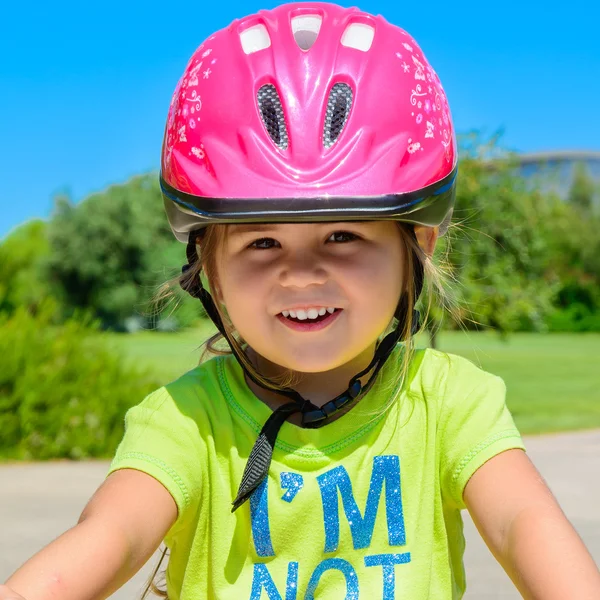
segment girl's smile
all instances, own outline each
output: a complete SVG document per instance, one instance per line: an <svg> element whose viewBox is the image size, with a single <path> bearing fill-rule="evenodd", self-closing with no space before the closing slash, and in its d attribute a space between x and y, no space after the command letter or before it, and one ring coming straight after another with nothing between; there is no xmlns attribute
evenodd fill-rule
<svg viewBox="0 0 600 600"><path fill-rule="evenodd" d="M297 311L284 311L276 316L286 326L295 331L304 332L312 332L321 331L335 322L342 313L342 309L338 309L332 308L332 310L322 308L319 312L315 308L305 311L301 309ZM317 316L312 316L315 312Z"/></svg>

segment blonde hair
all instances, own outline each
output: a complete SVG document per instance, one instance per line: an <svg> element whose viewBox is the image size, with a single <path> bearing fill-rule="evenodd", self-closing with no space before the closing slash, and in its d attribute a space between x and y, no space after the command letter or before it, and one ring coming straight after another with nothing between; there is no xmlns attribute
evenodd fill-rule
<svg viewBox="0 0 600 600"><path fill-rule="evenodd" d="M414 353L414 344L411 333L416 281L416 259L422 264L424 275L423 298L421 305L423 309L422 323L428 322L434 300L455 316L456 310L450 295L446 293L448 273L446 257L449 251L448 242L439 266L421 249L412 231L413 225L397 221L403 247L403 273L409 274L402 279L402 294L406 295L407 316L401 335L404 345L398 377L390 386L390 392L395 391L377 413L360 413L376 420L391 409L403 391ZM218 282L218 257L226 241L231 225L208 225L202 235L196 239L196 252L198 259L185 273L166 282L158 290L153 300L156 306L174 299L174 289L190 289L196 277L204 277L203 285L210 290L230 342L235 348L246 369L261 383L269 389L277 391L283 387L293 387L298 378L294 372L285 372L281 377L268 379L258 372L245 353L246 343L236 330L220 298ZM231 350L223 346L224 336L218 331L202 343L205 347L200 359L200 363L210 356L232 354ZM154 580L168 549L165 548L141 598L144 600L149 592L168 599L167 591L158 588ZM393 318L382 335L392 330L394 322Z"/></svg>

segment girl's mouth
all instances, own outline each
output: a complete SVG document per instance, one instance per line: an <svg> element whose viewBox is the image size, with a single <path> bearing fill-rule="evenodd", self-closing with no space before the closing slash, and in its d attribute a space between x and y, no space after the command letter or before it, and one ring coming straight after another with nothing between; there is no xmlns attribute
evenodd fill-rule
<svg viewBox="0 0 600 600"><path fill-rule="evenodd" d="M324 315L319 315L313 319L308 318L301 320L296 317L292 317L289 313L287 317L281 313L277 315L278 320L291 329L296 331L307 332L318 331L327 327L331 324L338 318L342 311L342 309L335 308L332 313L327 311ZM287 313L289 311L283 311Z"/></svg>

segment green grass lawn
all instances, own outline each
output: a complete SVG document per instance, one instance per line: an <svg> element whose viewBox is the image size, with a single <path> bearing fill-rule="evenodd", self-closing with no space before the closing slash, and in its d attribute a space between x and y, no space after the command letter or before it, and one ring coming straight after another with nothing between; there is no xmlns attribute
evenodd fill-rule
<svg viewBox="0 0 600 600"><path fill-rule="evenodd" d="M202 351L201 344L216 330L213 326L208 324L204 327L176 333L166 333L145 331L133 334L122 334L104 333L104 337L117 348L123 350L124 354L141 367L147 367L154 371L158 380L168 382L198 365Z"/></svg>
<svg viewBox="0 0 600 600"><path fill-rule="evenodd" d="M437 343L440 349L467 357L485 370L504 377L508 390L508 404L522 433L538 433L600 427L600 334L514 334L505 342L493 333L442 332ZM153 369L159 380L169 381L197 365L200 357L200 344L214 329L208 326L202 329L191 330L175 334L143 332L131 335L108 335L108 339L140 365ZM418 346L428 346L428 338L424 335L418 339Z"/></svg>

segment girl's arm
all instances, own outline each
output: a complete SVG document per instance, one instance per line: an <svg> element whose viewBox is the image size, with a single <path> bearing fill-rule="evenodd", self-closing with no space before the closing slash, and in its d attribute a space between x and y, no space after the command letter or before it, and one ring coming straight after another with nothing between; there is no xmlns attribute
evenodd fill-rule
<svg viewBox="0 0 600 600"><path fill-rule="evenodd" d="M157 480L142 472L131 469L122 469L111 474L98 489L85 508L77 525L63 534L33 557L14 573L6 583L8 587L28 600L103 600L126 583L145 563L153 554L177 518L177 507L171 495Z"/></svg>
<svg viewBox="0 0 600 600"><path fill-rule="evenodd" d="M465 488L464 500L476 526L491 551L526 600L600 600L600 573L582 541L566 517L539 473L523 451L516 449L504 452L491 459L476 471Z"/></svg>

